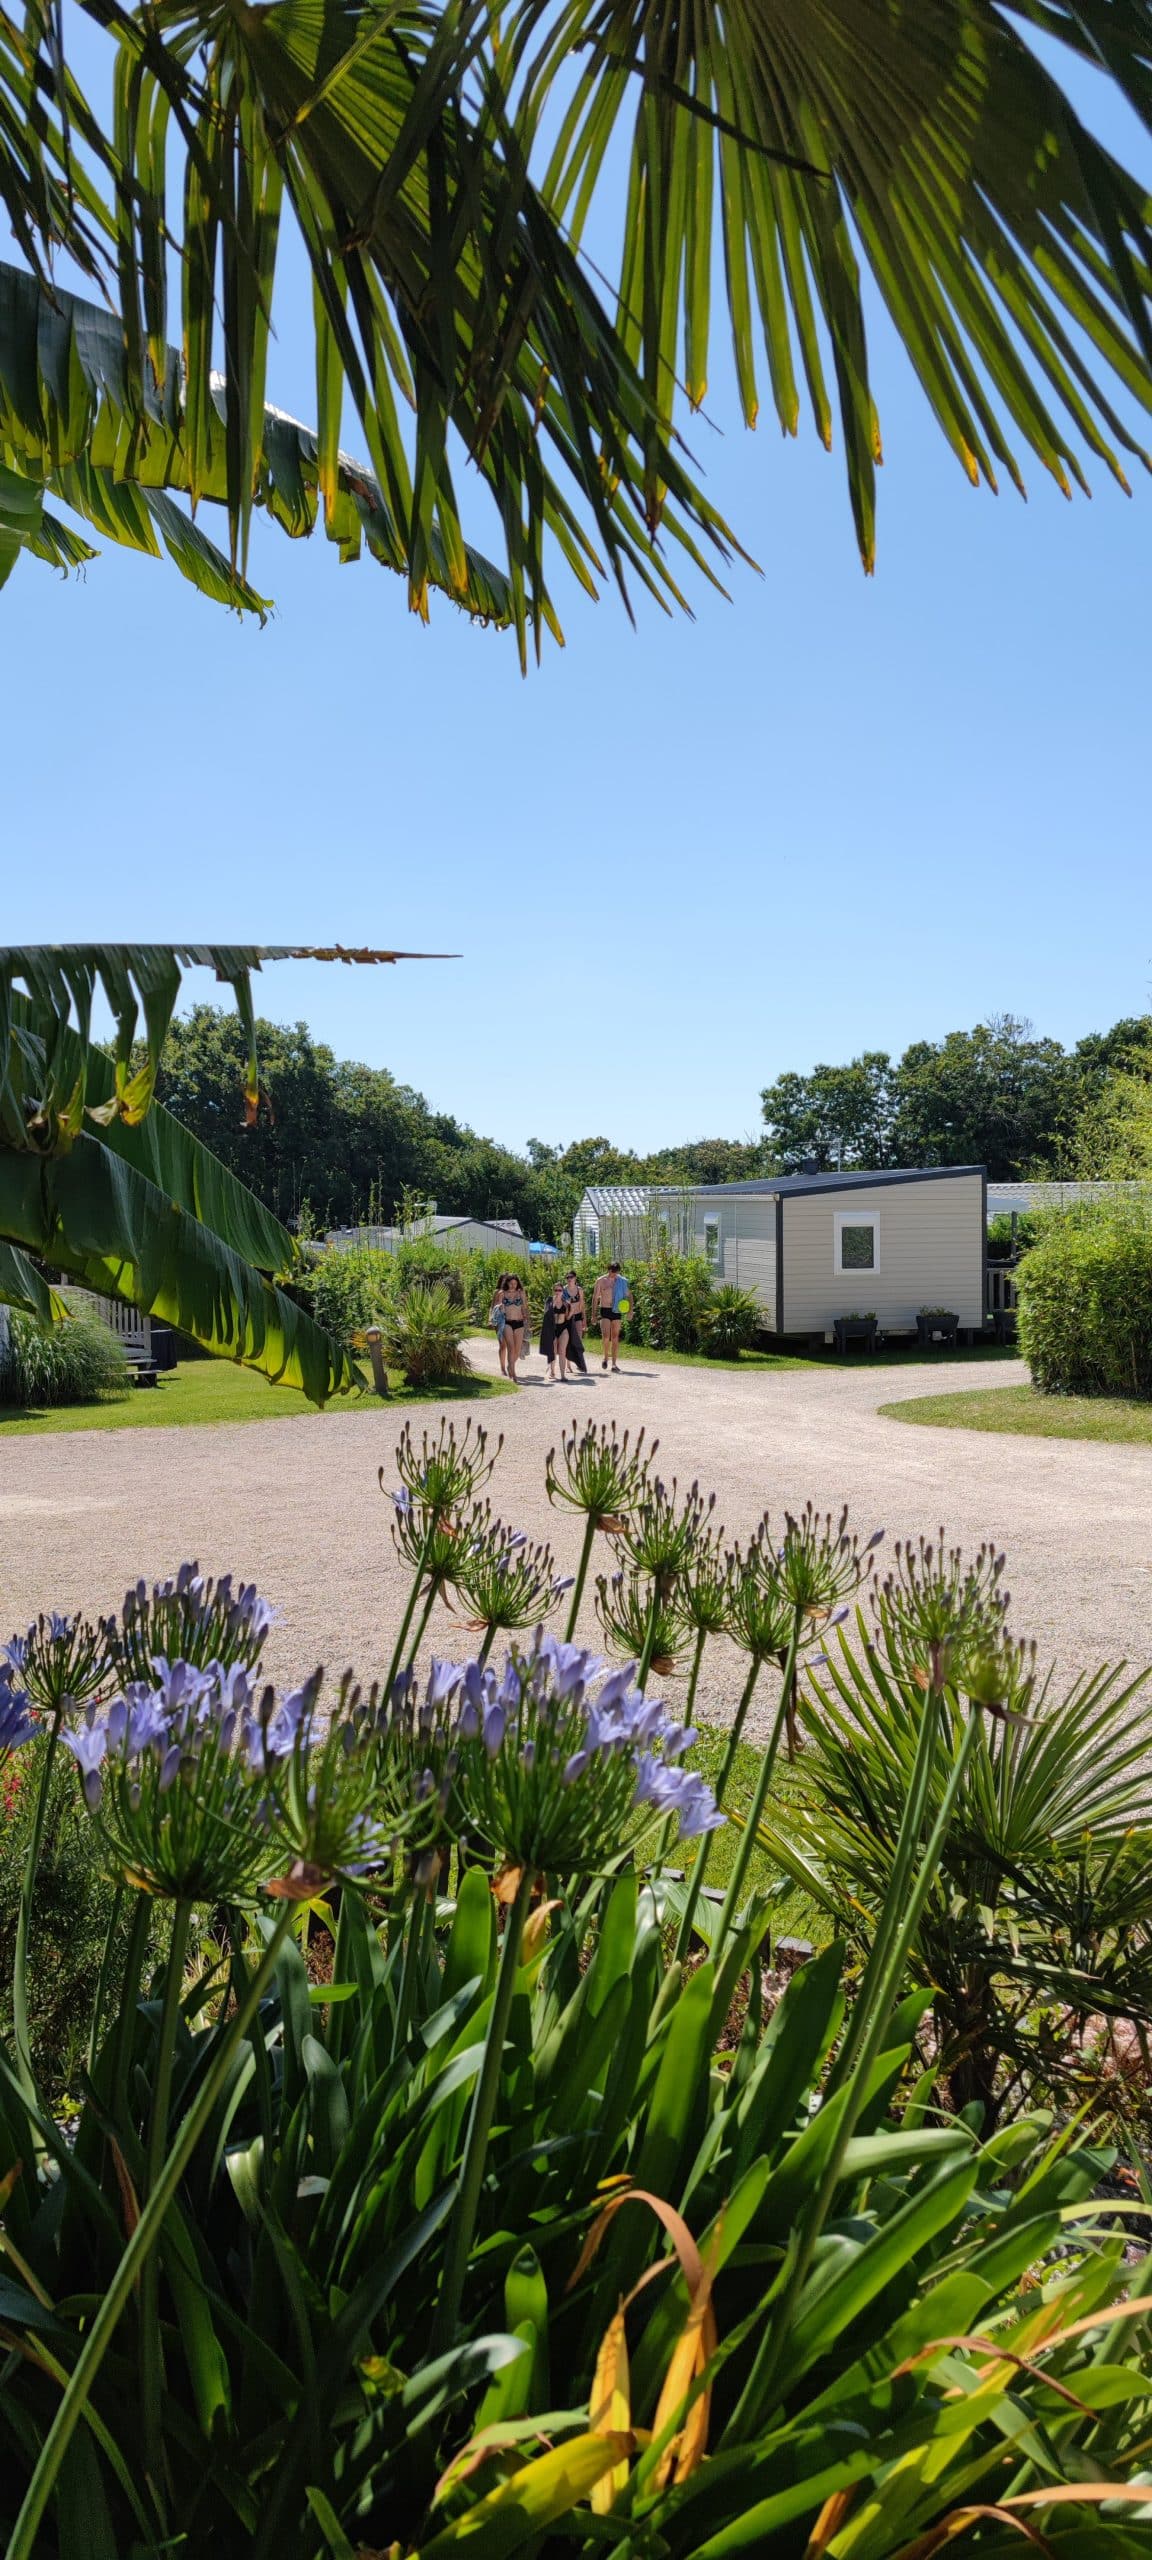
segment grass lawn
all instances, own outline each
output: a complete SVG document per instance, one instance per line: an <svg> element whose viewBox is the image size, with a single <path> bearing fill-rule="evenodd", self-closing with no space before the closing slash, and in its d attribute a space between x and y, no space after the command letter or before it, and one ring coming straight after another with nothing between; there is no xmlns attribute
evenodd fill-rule
<svg viewBox="0 0 1152 2560"><path fill-rule="evenodd" d="M818 1947L829 1938L829 1921L762 1853L754 1851L749 1870L749 1887L761 1890L783 1883L785 1890L771 1907L771 1935L806 1938ZM685 1765L698 1770L713 1786L717 1783L728 1736L722 1727L701 1723L698 1741L686 1756ZM713 1834L707 1872L708 1887L724 1888L730 1877L741 1833L733 1824ZM737 1809L750 1802L760 1767L760 1753L745 1741L737 1749L730 1800ZM793 1768L782 1755L774 1771L769 1806L777 1818L796 1791L797 1781ZM698 1843L674 1844L668 1864L690 1871Z"/></svg>
<svg viewBox="0 0 1152 2560"><path fill-rule="evenodd" d="M1040 1394L1029 1384L923 1397L879 1406L880 1414L908 1423L1049 1438L1100 1441L1152 1446L1152 1404L1124 1398L1091 1398Z"/></svg>
<svg viewBox="0 0 1152 2560"><path fill-rule="evenodd" d="M127 1394L95 1405L63 1406L33 1410L0 1408L0 1437L20 1433L64 1432L260 1421L286 1416L324 1418L294 1389L273 1386L259 1375L225 1360L192 1361L160 1376L154 1389L131 1389ZM502 1383L478 1376L417 1390L402 1384L398 1373L389 1372L392 1397L386 1405L371 1392L335 1397L325 1410L328 1414L355 1411L381 1418L400 1405L477 1401L514 1392Z"/></svg>
<svg viewBox="0 0 1152 2560"><path fill-rule="evenodd" d="M722 1359L699 1352L689 1353L638 1345L624 1336L621 1345L622 1365L650 1363L697 1366L719 1376L730 1375L736 1371L814 1371L928 1364L951 1366L986 1360L1011 1360L1020 1357L1015 1348L987 1342L969 1346L938 1346L922 1350L915 1344L884 1347L864 1357L860 1352L836 1353L830 1346L817 1353L778 1352L760 1349L743 1351L734 1359ZM599 1334L588 1332L584 1343L589 1369L598 1369L602 1355ZM466 1339L495 1339L489 1328L469 1327ZM538 1357L538 1327L529 1357Z"/></svg>

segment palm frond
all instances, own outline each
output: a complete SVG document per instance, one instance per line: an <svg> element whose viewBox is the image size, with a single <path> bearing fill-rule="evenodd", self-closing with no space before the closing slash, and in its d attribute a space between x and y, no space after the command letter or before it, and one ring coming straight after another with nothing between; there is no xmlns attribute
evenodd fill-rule
<svg viewBox="0 0 1152 2560"><path fill-rule="evenodd" d="M58 287L49 290L30 274L0 262L0 547L8 537L3 491L20 481L26 512L37 524L22 535L22 546L62 568L95 554L51 516L47 535L40 512L45 491L67 504L107 540L159 557L162 545L184 575L214 601L264 617L269 605L170 493L193 494L181 359L165 347L161 375L134 381L116 314ZM252 501L291 537L308 536L317 524L322 498L317 436L281 409L266 404ZM324 528L345 562L359 558L363 546L378 563L406 575L408 558L401 530L368 467L337 450L323 497ZM512 617L508 581L483 553L466 546L462 579L435 540L429 566L429 582L474 618L504 627ZM225 378L212 374L194 495L223 509L228 501Z"/></svg>
<svg viewBox="0 0 1152 2560"><path fill-rule="evenodd" d="M340 1347L221 1236L185 1212L123 1157L94 1135L81 1134L67 1152L49 1159L0 1146L0 1236L102 1294L119 1297L181 1329L210 1351L254 1369L276 1383L295 1387L317 1405L358 1383L358 1372Z"/></svg>
<svg viewBox="0 0 1152 2560"><path fill-rule="evenodd" d="M754 424L760 403L754 311L757 307L772 399L784 433L796 433L804 383L819 436L831 444L834 382L859 545L866 567L873 565L880 431L867 344L861 252L938 422L971 481L995 486L1001 469L1022 486L1017 446L1031 450L1066 493L1084 481L1083 446L1127 485L1121 456L1150 459L1122 412L1125 401L1152 411L1152 210L1145 192L1087 131L1058 82L995 0L736 0L685 7L676 0L570 0L557 16L528 0L508 38L524 66L523 128L531 139L555 91L573 87L543 190L580 236L617 128L630 128L632 178L620 290L623 333L663 419L671 419L682 370L693 405L705 398L712 332L711 277L721 247L743 415ZM1026 0L1021 14L1109 73L1147 124L1152 118L1148 9L1132 0Z"/></svg>
<svg viewBox="0 0 1152 2560"><path fill-rule="evenodd" d="M186 966L210 967L220 982L232 988L248 1041L245 1101L249 1120L255 1116L260 1095L251 976L268 960L310 958L353 965L391 965L402 959L448 956L345 947L105 944L0 947L0 1145L49 1154L71 1144L88 1118L139 1123L151 1108L160 1057ZM116 1035L113 1092L90 1104L88 1084L92 1061L91 1011L98 985L113 1015ZM134 1069L132 1054L141 1012L145 1027L145 1059Z"/></svg>
<svg viewBox="0 0 1152 2560"><path fill-rule="evenodd" d="M51 1287L26 1254L16 1246L0 1241L0 1304L33 1316L41 1323L48 1324L64 1319L68 1311L64 1302Z"/></svg>

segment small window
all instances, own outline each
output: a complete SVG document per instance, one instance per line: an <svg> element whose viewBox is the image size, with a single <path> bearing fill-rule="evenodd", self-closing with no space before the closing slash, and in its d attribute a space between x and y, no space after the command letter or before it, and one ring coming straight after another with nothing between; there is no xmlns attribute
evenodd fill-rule
<svg viewBox="0 0 1152 2560"><path fill-rule="evenodd" d="M599 1253L599 1231L595 1225L588 1225L585 1229L584 1249L587 1257L593 1260Z"/></svg>
<svg viewBox="0 0 1152 2560"><path fill-rule="evenodd" d="M721 1224L719 1216L706 1218L704 1222L704 1245L705 1259L711 1268L719 1268L721 1256Z"/></svg>
<svg viewBox="0 0 1152 2560"><path fill-rule="evenodd" d="M835 1216L835 1242L834 1267L837 1273L873 1273L879 1269L879 1246L878 1221L874 1218L851 1212L837 1212Z"/></svg>

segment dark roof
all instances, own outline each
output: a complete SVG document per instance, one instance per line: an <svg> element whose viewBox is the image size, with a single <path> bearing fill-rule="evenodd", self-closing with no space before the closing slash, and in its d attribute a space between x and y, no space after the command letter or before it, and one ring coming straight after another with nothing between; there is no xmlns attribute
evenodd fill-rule
<svg viewBox="0 0 1152 2560"><path fill-rule="evenodd" d="M833 1190L894 1185L984 1174L980 1164L868 1171L860 1169L823 1173L765 1176L719 1185L700 1185L700 1191L791 1196Z"/></svg>

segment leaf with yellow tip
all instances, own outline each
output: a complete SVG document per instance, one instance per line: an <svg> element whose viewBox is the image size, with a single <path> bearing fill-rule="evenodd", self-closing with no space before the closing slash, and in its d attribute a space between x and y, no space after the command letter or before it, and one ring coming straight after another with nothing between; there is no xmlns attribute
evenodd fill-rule
<svg viewBox="0 0 1152 2560"><path fill-rule="evenodd" d="M621 2301L606 2331L597 2356L589 2403L591 2429L594 2434L629 2434L631 2425L630 2373L625 2326L625 2303ZM595 2514L607 2514L628 2482L628 2464L626 2458L603 2475L592 2490L590 2503Z"/></svg>

